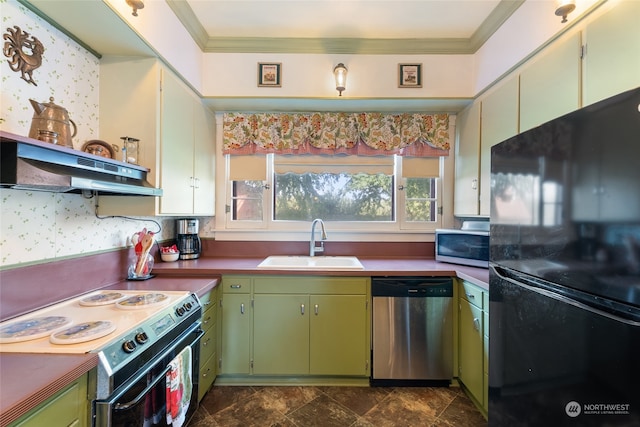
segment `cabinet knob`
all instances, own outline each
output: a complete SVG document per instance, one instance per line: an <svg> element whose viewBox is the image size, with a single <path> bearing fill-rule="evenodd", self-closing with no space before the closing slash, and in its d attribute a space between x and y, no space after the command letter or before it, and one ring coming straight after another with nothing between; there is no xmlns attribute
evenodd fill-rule
<svg viewBox="0 0 640 427"><path fill-rule="evenodd" d="M480 329L480 322L478 318L474 318L473 320L474 328L477 331L481 330Z"/></svg>
<svg viewBox="0 0 640 427"><path fill-rule="evenodd" d="M302 303L300 307L301 311L301 315L304 315L305 313L305 305L303 304Z"/></svg>
<svg viewBox="0 0 640 427"><path fill-rule="evenodd" d="M240 313L243 314L244 314L244 303L241 303L240 306Z"/></svg>
<svg viewBox="0 0 640 427"><path fill-rule="evenodd" d="M319 313L319 305L317 304L316 303L314 307L315 315L318 315Z"/></svg>

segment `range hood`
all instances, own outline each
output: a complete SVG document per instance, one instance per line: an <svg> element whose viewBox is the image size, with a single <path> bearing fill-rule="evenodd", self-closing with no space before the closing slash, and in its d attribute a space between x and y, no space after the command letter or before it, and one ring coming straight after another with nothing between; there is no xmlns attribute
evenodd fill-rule
<svg viewBox="0 0 640 427"><path fill-rule="evenodd" d="M109 195L155 196L162 196L162 190L152 186L146 180L148 169L143 167L105 158L76 150L0 131L0 155L1 161L0 186L7 188L40 191L74 193L93 192Z"/></svg>

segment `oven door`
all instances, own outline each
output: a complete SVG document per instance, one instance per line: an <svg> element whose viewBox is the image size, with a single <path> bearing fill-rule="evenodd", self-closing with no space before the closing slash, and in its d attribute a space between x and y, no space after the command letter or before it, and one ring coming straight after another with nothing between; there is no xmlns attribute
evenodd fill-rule
<svg viewBox="0 0 640 427"><path fill-rule="evenodd" d="M198 403L199 355L199 345L203 332L199 327L188 333L176 344L148 364L146 368L134 375L130 381L120 387L107 399L95 401L95 427L171 426L176 427L185 425L197 409Z"/></svg>

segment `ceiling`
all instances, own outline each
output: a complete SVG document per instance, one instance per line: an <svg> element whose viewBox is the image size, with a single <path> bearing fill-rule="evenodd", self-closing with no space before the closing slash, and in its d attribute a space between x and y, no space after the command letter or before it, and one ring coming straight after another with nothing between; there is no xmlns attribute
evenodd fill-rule
<svg viewBox="0 0 640 427"><path fill-rule="evenodd" d="M523 0L258 0L166 0L188 31L204 52L326 53L393 54L474 53L512 13L525 1ZM144 0L148 3L159 0Z"/></svg>

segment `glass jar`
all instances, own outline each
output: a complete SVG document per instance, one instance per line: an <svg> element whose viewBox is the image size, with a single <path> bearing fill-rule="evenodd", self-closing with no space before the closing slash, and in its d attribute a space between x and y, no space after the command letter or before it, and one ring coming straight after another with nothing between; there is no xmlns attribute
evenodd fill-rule
<svg viewBox="0 0 640 427"><path fill-rule="evenodd" d="M153 268L154 264L154 259L152 255L147 253L147 254L144 260L141 260L140 256L134 254L130 259L128 270L128 279L141 280L147 279L151 277L151 272Z"/></svg>

